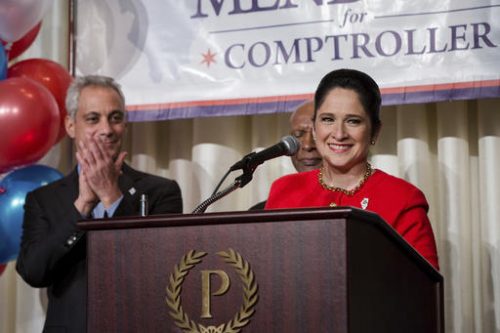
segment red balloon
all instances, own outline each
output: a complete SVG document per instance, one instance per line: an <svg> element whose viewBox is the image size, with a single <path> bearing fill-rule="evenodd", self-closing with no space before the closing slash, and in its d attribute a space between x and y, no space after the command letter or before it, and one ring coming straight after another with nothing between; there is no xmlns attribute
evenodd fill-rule
<svg viewBox="0 0 500 333"><path fill-rule="evenodd" d="M65 101L67 90L72 80L72 78L66 69L59 64L53 61L45 59L27 59L29 60L20 61L9 68L7 76L8 78L23 77L35 80L45 86L53 95L58 105L60 114L60 120L59 129L56 142L60 141L66 134L64 122L67 114L65 105Z"/></svg>
<svg viewBox="0 0 500 333"><path fill-rule="evenodd" d="M17 57L21 54L33 43L37 36L41 28L41 22L34 27L25 35L20 39L16 41L11 44L10 49L6 49L9 61ZM2 40L1 41L5 47L8 43Z"/></svg>
<svg viewBox="0 0 500 333"><path fill-rule="evenodd" d="M37 82L26 78L13 78L0 81L0 124L1 128L0 151L0 174L15 167L34 163L44 156L55 143L58 133L60 121L59 111L55 100L51 93L43 86Z"/></svg>
<svg viewBox="0 0 500 333"><path fill-rule="evenodd" d="M6 267L6 264L0 264L0 277L4 271Z"/></svg>

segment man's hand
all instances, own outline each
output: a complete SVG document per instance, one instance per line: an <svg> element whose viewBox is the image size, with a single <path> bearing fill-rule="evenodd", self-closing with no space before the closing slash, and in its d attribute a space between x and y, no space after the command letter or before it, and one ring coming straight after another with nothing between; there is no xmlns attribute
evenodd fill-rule
<svg viewBox="0 0 500 333"><path fill-rule="evenodd" d="M84 161L79 151L76 155L77 160L80 166L79 179L79 194L74 204L78 211L84 216L89 216L92 211L99 201L99 199L90 186L87 179L85 172L81 166Z"/></svg>
<svg viewBox="0 0 500 333"><path fill-rule="evenodd" d="M81 172L83 175L84 181L88 187L94 194L98 201L102 202L106 209L122 195L118 185L118 179L121 173L121 168L127 153L121 151L114 161L106 148L106 143L89 136L85 142L79 142L79 152L76 156L81 167ZM82 194L82 187L79 192ZM84 186L83 190L87 190Z"/></svg>

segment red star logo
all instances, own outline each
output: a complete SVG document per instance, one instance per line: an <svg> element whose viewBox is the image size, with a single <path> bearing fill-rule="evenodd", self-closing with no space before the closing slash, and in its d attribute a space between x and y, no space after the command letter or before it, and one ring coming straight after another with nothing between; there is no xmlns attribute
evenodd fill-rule
<svg viewBox="0 0 500 333"><path fill-rule="evenodd" d="M216 53L212 53L210 49L207 49L209 50L205 53L202 53L203 61L202 59L201 64L206 63L207 67L211 67L210 66L212 63L216 63L215 59Z"/></svg>

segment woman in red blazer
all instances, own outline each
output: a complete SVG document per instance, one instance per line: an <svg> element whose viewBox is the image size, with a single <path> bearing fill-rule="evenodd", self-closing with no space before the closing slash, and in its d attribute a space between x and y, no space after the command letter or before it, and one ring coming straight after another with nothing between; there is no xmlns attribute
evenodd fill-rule
<svg viewBox="0 0 500 333"><path fill-rule="evenodd" d="M376 143L381 127L380 114L381 98L379 87L371 77L360 71L349 69L333 70L322 79L315 93L315 107L313 119L314 126L313 130L316 147L324 162L321 169L284 176L275 181L272 185L265 209L336 206L351 206L377 213L390 225L429 262L439 270L438 260L434 236L427 214L429 208L425 196L418 188L402 179L390 175L372 167L368 161L369 148Z"/></svg>

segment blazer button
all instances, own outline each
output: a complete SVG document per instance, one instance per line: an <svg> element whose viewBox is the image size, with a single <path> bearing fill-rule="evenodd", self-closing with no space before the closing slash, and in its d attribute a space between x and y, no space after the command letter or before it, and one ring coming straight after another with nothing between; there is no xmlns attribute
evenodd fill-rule
<svg viewBox="0 0 500 333"><path fill-rule="evenodd" d="M66 242L66 244L69 246L71 246L76 242L77 238L75 235L71 236Z"/></svg>

